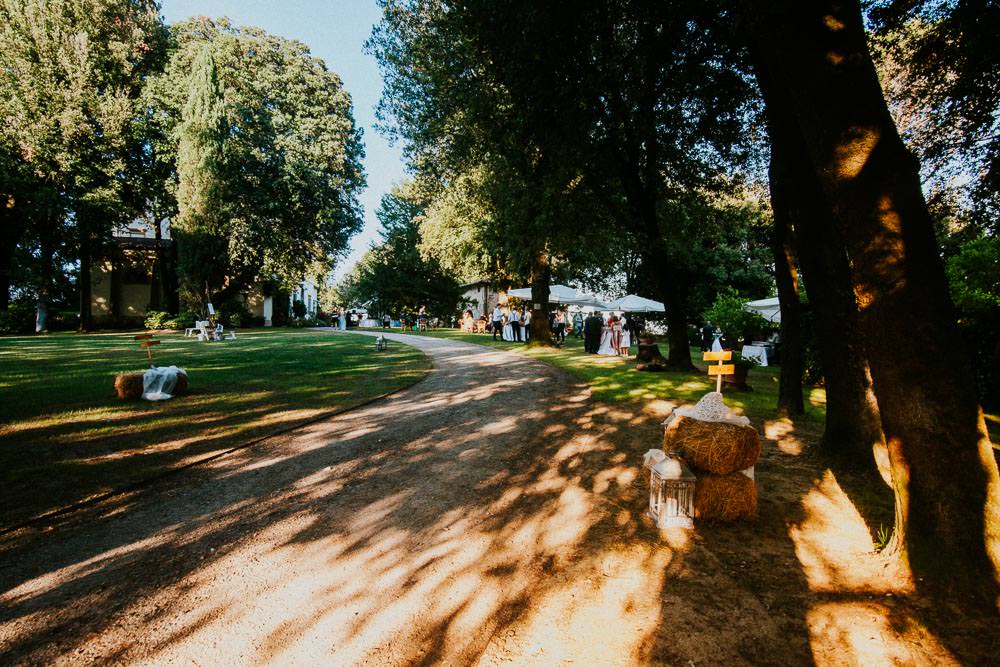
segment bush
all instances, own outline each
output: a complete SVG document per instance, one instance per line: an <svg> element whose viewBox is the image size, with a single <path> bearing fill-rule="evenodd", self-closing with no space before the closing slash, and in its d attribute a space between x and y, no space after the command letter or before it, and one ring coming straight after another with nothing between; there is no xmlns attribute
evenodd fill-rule
<svg viewBox="0 0 1000 667"><path fill-rule="evenodd" d="M34 332L35 324L35 308L30 305L22 303L11 303L6 311L0 311L0 333L5 333L9 334L18 333L30 333Z"/></svg>
<svg viewBox="0 0 1000 667"><path fill-rule="evenodd" d="M79 313L74 310L59 310L61 311L49 312L47 326L50 331L71 331L76 330L79 326Z"/></svg>
<svg viewBox="0 0 1000 667"><path fill-rule="evenodd" d="M147 312L144 322L145 329L155 330L169 328L165 324L172 316L168 313L164 311L157 311L153 310Z"/></svg>
<svg viewBox="0 0 1000 667"><path fill-rule="evenodd" d="M164 311L149 311L146 316L144 323L145 328L153 330L172 329L184 329L192 326L198 318L197 314L190 310L186 310L176 316L174 316Z"/></svg>
<svg viewBox="0 0 1000 667"><path fill-rule="evenodd" d="M730 287L719 293L714 304L703 313L703 318L722 330L725 339L730 347L735 347L740 337L752 339L757 332L763 332L769 330L772 326L760 314L745 310L743 305L747 300L736 290Z"/></svg>
<svg viewBox="0 0 1000 667"><path fill-rule="evenodd" d="M317 318L298 317L288 323L290 326L298 328L311 327L325 327L330 326L330 322Z"/></svg>
<svg viewBox="0 0 1000 667"><path fill-rule="evenodd" d="M301 319L305 317L306 313L306 307L304 303L300 300L295 300L292 305L293 316L297 319Z"/></svg>

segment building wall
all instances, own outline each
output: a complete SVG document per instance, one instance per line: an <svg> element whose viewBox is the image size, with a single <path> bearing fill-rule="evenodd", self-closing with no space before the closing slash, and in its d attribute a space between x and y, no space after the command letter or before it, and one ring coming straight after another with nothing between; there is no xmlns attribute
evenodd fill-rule
<svg viewBox="0 0 1000 667"><path fill-rule="evenodd" d="M484 313L488 316L498 304L502 306L507 303L507 297L504 291L497 291L492 288L488 282L482 281L464 286L463 298L473 304L469 308L472 312L474 317L478 317Z"/></svg>
<svg viewBox="0 0 1000 667"><path fill-rule="evenodd" d="M128 272L122 272L122 280L120 288L120 295L119 316L130 318L144 318L147 313L147 309L150 299L150 281L140 282L135 282ZM92 268L92 286L91 309L92 315L95 319L102 318L106 319L112 317L112 271L110 261L103 261Z"/></svg>

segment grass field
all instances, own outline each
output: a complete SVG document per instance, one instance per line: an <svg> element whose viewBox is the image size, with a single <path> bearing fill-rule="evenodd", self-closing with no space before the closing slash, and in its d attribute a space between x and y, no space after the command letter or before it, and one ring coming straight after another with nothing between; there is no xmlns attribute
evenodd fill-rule
<svg viewBox="0 0 1000 667"><path fill-rule="evenodd" d="M495 341L489 335L463 333L455 329L439 329L428 333L414 334L448 338L519 351L564 369L588 383L595 397L599 400L610 402L633 401L642 402L660 399L675 401L695 401L715 387L715 380L709 378L699 350L692 347L692 359L698 369L698 373L676 372L640 372L635 369L635 359L585 354L582 339L567 337L565 346L559 348L533 347L518 343ZM727 404L755 419L774 417L780 367L767 367L756 367L750 370L748 383L754 391L744 392L732 392L725 390ZM801 417L802 421L822 424L825 405L825 392L820 388L814 388L807 393L806 414ZM661 350L666 352L666 344L661 342Z"/></svg>
<svg viewBox="0 0 1000 667"><path fill-rule="evenodd" d="M164 402L123 402L114 397L113 380L118 371L141 370L147 365L146 356L129 334L79 335L72 334L0 338L0 527L10 526L28 518L137 481L254 439L366 401L420 379L430 366L426 357L413 347L393 346L387 353L373 354L371 338L287 329L250 331L224 343L202 343L175 333L158 336L162 343L154 348L154 363L163 366L174 364L188 370L191 394Z"/></svg>
<svg viewBox="0 0 1000 667"><path fill-rule="evenodd" d="M677 372L649 373L635 370L634 359L593 355L584 353L582 340L569 336L562 348L529 347L524 344L494 341L490 335L464 333L456 329L440 329L427 333L411 335L429 335L516 350L564 369L588 383L596 399L611 402L646 402L658 399L693 402L715 387L714 380L709 379L699 348L691 347L692 359L699 370L697 374ZM751 368L747 381L753 392L732 392L724 390L726 403L758 423L775 419L780 366ZM788 421L790 426L802 432L808 438L816 438L821 433L825 417L825 390L820 387L806 387L805 413ZM986 413L986 423L995 449L1000 450L1000 416ZM666 351L666 344L661 342L661 350Z"/></svg>

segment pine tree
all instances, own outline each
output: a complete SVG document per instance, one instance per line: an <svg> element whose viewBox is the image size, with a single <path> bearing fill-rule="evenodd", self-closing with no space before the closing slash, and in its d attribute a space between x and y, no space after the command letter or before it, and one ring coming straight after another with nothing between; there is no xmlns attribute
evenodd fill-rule
<svg viewBox="0 0 1000 667"><path fill-rule="evenodd" d="M181 276L181 289L190 301L204 304L211 301L212 293L222 286L225 276L225 263L221 261L227 246L225 183L225 142L227 131L226 109L222 90L219 83L211 47L206 44L196 59L191 73L188 99L182 113L182 120L177 130L178 142L177 172L179 181L177 194L178 216L174 228L179 247L179 268Z"/></svg>

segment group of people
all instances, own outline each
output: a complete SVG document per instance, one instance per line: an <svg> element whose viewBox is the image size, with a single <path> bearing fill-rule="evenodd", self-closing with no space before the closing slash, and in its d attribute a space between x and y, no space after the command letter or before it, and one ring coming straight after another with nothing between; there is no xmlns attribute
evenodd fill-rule
<svg viewBox="0 0 1000 667"><path fill-rule="evenodd" d="M517 308L510 308L506 313L498 304L493 310L489 328L495 341L499 334L502 340L516 342L526 342L530 337L530 327L532 316L531 310L523 307Z"/></svg>
<svg viewBox="0 0 1000 667"><path fill-rule="evenodd" d="M623 314L619 317L612 312L605 321L600 312L595 312L583 320L584 347L586 352L596 354L614 356L629 356L635 325Z"/></svg>
<svg viewBox="0 0 1000 667"><path fill-rule="evenodd" d="M422 305L416 313L401 312L399 319L399 325L404 330L411 330L424 331L433 326L437 326L439 322L437 318L431 318L426 305ZM384 328L391 328L393 321L389 314L384 314L382 322Z"/></svg>
<svg viewBox="0 0 1000 667"><path fill-rule="evenodd" d="M555 343L562 344L568 335L583 336L585 350L589 353L620 356L629 356L632 340L636 337L638 322L611 312L606 319L598 311L586 317L579 312L571 315L562 308L549 313L549 324ZM477 319L469 309L463 313L460 326L463 331L484 331L492 335L493 339L515 342L527 342L530 338L532 311L523 307L503 308L498 304L488 316L486 312Z"/></svg>

